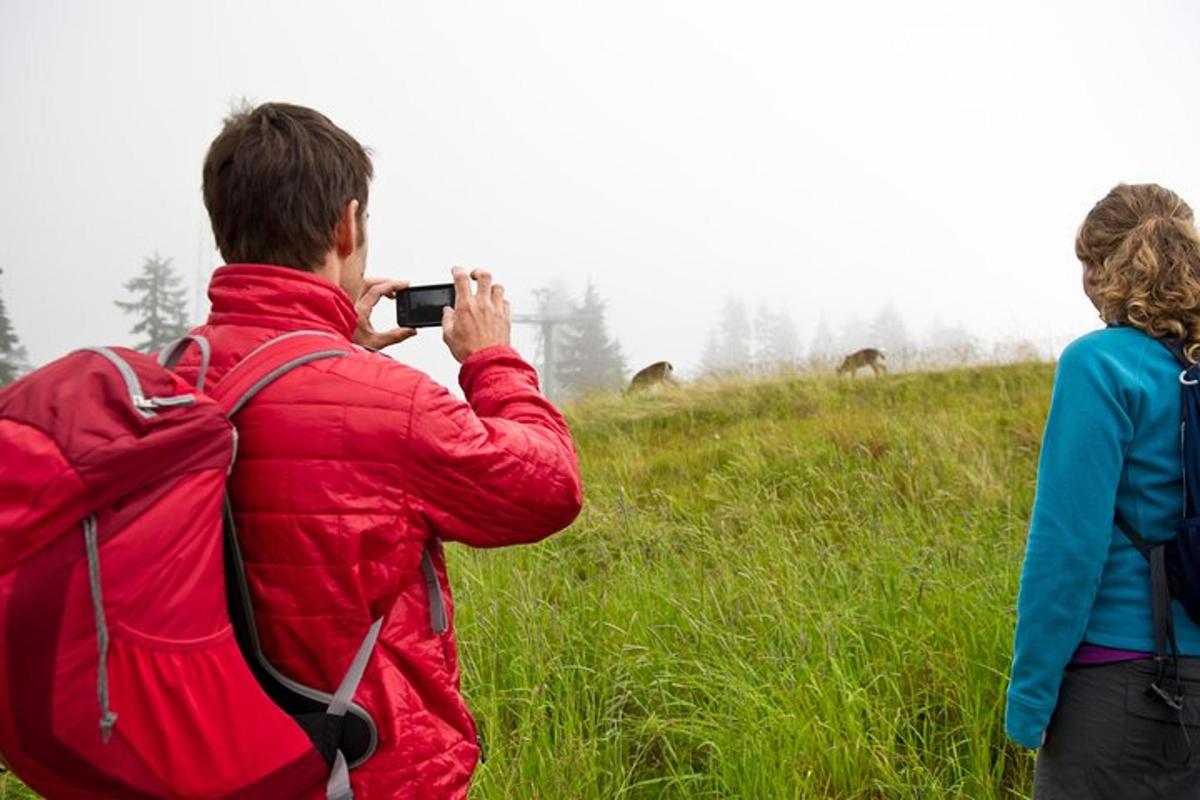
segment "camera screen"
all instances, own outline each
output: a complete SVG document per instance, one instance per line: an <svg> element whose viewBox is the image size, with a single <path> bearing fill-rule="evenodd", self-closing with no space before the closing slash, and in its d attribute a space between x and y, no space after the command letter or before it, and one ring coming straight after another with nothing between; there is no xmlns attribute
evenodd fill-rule
<svg viewBox="0 0 1200 800"><path fill-rule="evenodd" d="M453 283L426 286L412 287L397 294L397 320L399 325L407 327L425 327L441 325L443 306L453 306L455 294Z"/></svg>

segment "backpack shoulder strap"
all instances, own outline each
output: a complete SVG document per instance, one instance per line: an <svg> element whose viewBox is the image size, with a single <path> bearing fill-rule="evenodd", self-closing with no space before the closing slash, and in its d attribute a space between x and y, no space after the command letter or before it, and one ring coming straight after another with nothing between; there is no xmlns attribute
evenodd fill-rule
<svg viewBox="0 0 1200 800"><path fill-rule="evenodd" d="M1114 515L1114 521L1117 526L1143 556L1149 559L1153 545L1141 536L1118 510Z"/></svg>
<svg viewBox="0 0 1200 800"><path fill-rule="evenodd" d="M353 796L348 771L373 755L378 743L377 727L369 712L352 701L374 649L383 622L382 618L375 620L361 643L340 685L332 695L289 679L270 664L261 647L231 502L226 496L224 534L227 596L238 645L261 686L278 706L298 721L332 769L326 785L326 800L350 800ZM322 331L301 330L282 334L262 344L234 366L208 394L232 418L262 389L297 367L321 359L340 357L354 353L354 346L341 337Z"/></svg>
<svg viewBox="0 0 1200 800"><path fill-rule="evenodd" d="M1188 360L1184 351L1183 346L1179 341L1171 339L1162 339L1156 338L1156 341L1169 351L1181 367L1187 368L1194 365Z"/></svg>
<svg viewBox="0 0 1200 800"><path fill-rule="evenodd" d="M197 380L195 384L197 390L203 391L207 372L211 356L211 347L207 339L200 335L187 334L170 343L161 350L157 358L157 363L169 370L174 370L182 357L191 345L195 344L200 353L200 361Z"/></svg>
<svg viewBox="0 0 1200 800"><path fill-rule="evenodd" d="M232 417L259 392L283 375L300 366L317 360L344 356L353 353L353 346L343 338L324 331L302 330L283 334L265 342L236 364L214 387L209 395Z"/></svg>

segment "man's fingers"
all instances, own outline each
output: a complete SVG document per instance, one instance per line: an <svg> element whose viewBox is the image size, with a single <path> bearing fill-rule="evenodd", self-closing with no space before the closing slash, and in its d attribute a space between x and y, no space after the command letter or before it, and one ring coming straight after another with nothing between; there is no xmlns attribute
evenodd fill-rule
<svg viewBox="0 0 1200 800"><path fill-rule="evenodd" d="M399 292L409 287L409 281L388 279L383 295L393 300Z"/></svg>
<svg viewBox="0 0 1200 800"><path fill-rule="evenodd" d="M454 266L451 271L455 290L455 306L469 299L470 295L470 277L467 271L463 267Z"/></svg>
<svg viewBox="0 0 1200 800"><path fill-rule="evenodd" d="M506 298L503 302L503 308L504 316L505 320L511 322L511 306L510 302Z"/></svg>
<svg viewBox="0 0 1200 800"><path fill-rule="evenodd" d="M490 272L480 269L472 270L471 277L475 279L477 283L476 297L482 299L490 299L491 295L492 281L492 276Z"/></svg>
<svg viewBox="0 0 1200 800"><path fill-rule="evenodd" d="M379 277L364 279L364 289L360 299L367 302L372 306L376 304L381 297L386 296L393 299L398 292L408 287L409 281L397 280Z"/></svg>
<svg viewBox="0 0 1200 800"><path fill-rule="evenodd" d="M399 343L416 335L418 331L414 328L404 327L400 327L377 333L378 349Z"/></svg>
<svg viewBox="0 0 1200 800"><path fill-rule="evenodd" d="M370 286L366 286L359 300L357 305L365 306L367 311L374 308L384 294L386 287L386 283L377 283Z"/></svg>
<svg viewBox="0 0 1200 800"><path fill-rule="evenodd" d="M491 288L491 300L494 306L498 309L502 308L505 301L504 296L504 287L500 284L493 284Z"/></svg>
<svg viewBox="0 0 1200 800"><path fill-rule="evenodd" d="M442 310L442 322L443 338L447 340L453 330L455 319L455 313L454 308L445 305Z"/></svg>

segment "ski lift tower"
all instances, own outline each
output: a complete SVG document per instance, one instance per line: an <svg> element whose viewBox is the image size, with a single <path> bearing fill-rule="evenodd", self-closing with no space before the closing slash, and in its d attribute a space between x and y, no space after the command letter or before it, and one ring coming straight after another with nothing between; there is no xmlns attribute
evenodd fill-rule
<svg viewBox="0 0 1200 800"><path fill-rule="evenodd" d="M555 326L579 320L578 315L566 314L542 314L513 314L512 323L536 325L540 328L542 355L540 368L543 394L548 397L553 397L557 389L554 378L557 365L555 349Z"/></svg>
<svg viewBox="0 0 1200 800"><path fill-rule="evenodd" d="M555 349L555 330L557 326L595 319L597 315L580 313L574 311L563 313L551 313L513 314L512 319L513 324L527 324L539 326L540 330L542 353L540 368L543 395L553 398L559 388L555 379L556 369L559 365L559 356Z"/></svg>

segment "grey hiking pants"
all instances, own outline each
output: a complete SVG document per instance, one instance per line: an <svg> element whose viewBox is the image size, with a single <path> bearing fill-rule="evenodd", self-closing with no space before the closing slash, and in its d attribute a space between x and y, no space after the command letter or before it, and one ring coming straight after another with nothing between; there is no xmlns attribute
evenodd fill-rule
<svg viewBox="0 0 1200 800"><path fill-rule="evenodd" d="M1179 659L1184 691L1183 724L1177 712L1146 693L1157 672L1151 660L1128 661L1104 665L1071 667L1065 672L1057 706L1036 761L1034 800L1200 800L1200 658ZM1173 686L1170 666L1166 688Z"/></svg>

